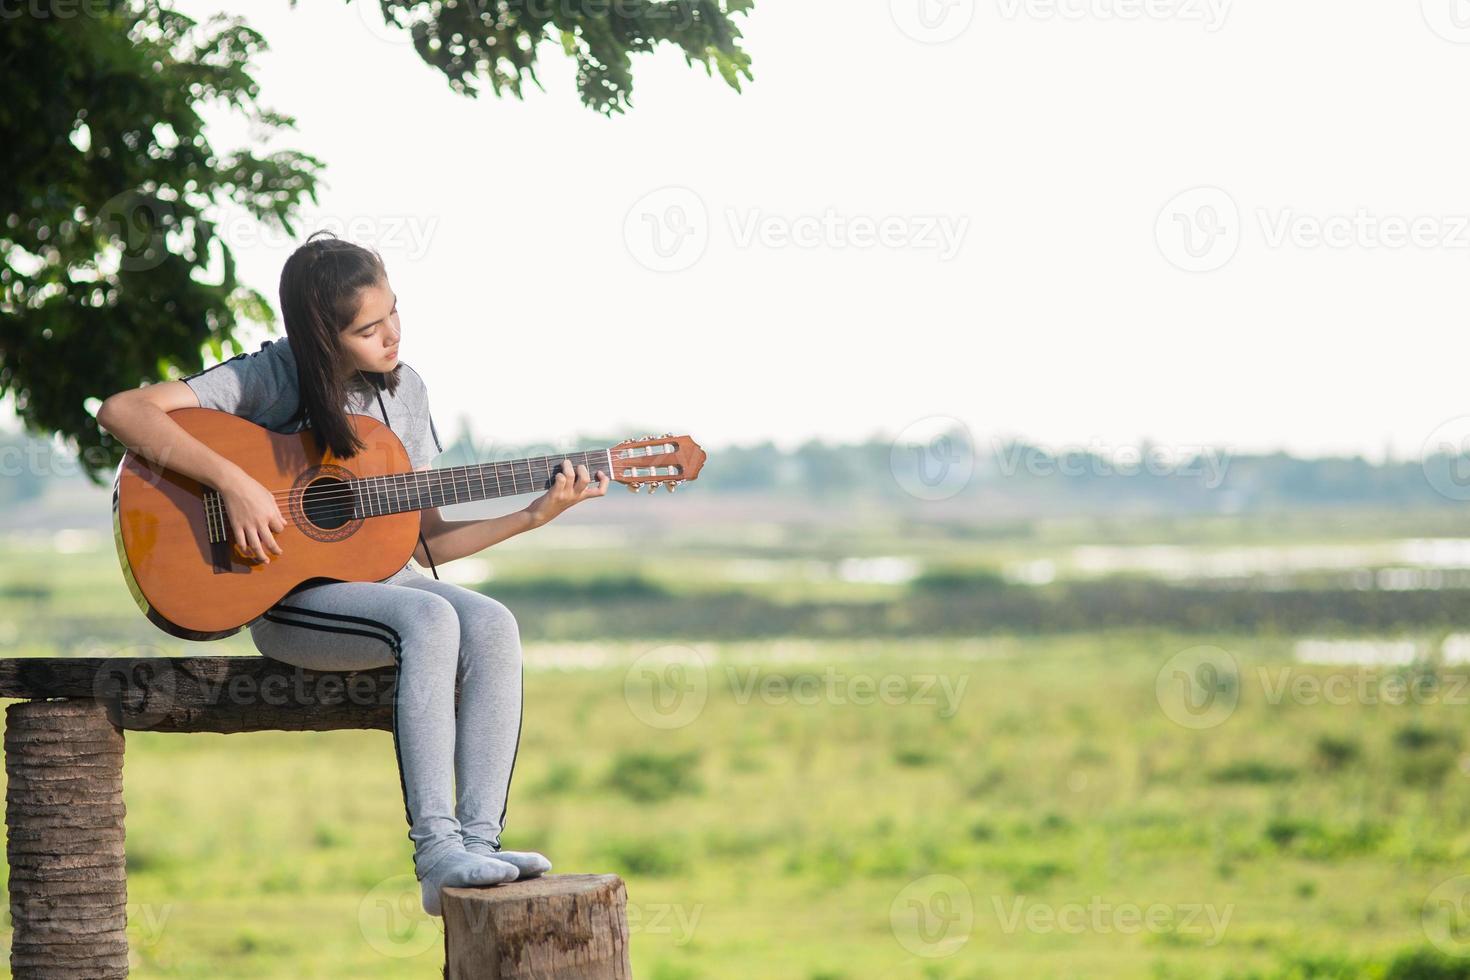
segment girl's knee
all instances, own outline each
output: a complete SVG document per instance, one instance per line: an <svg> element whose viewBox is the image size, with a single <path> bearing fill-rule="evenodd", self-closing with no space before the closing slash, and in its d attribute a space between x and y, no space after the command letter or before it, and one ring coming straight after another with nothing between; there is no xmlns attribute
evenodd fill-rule
<svg viewBox="0 0 1470 980"><path fill-rule="evenodd" d="M519 665L521 657L519 624L511 610L497 599L481 594L461 617L461 628L466 645L502 660Z"/></svg>
<svg viewBox="0 0 1470 980"><path fill-rule="evenodd" d="M458 644L460 636L460 620L453 605L446 599L433 593L417 590L404 590L406 594L401 601L394 603L395 627L406 640L409 635L427 637L430 646L436 649L453 650Z"/></svg>

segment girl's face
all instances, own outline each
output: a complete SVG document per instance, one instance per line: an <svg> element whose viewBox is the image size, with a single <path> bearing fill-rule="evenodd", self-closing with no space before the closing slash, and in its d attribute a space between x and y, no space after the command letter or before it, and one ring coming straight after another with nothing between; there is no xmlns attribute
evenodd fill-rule
<svg viewBox="0 0 1470 980"><path fill-rule="evenodd" d="M351 325L343 330L340 338L343 349L350 363L344 367L344 376L350 376L355 370L389 373L397 366L400 330L396 296L386 281L365 288L360 292L358 312Z"/></svg>

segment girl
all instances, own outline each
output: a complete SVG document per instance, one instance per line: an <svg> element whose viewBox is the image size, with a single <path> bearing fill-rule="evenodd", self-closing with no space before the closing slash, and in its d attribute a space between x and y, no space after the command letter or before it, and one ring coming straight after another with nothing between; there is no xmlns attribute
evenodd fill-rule
<svg viewBox="0 0 1470 980"><path fill-rule="evenodd" d="M414 862L426 912L442 916L440 888L494 884L543 874L552 864L539 852L502 851L500 843L522 718L522 654L517 621L501 602L477 592L422 575L409 564L379 582L311 581L299 585L249 625L253 643L262 655L318 671L398 666L392 731ZM99 424L139 454L219 490L239 547L265 562L285 554L272 535L286 527L272 491L183 430L166 413L195 405L236 414L276 432L313 428L320 443L345 460L365 448L348 425L347 412L374 416L400 438L415 470L424 470L441 447L429 411L425 383L398 355L400 328L397 302L378 253L318 232L289 257L280 276L280 304L287 336L180 380L153 384L111 396L98 413ZM422 564L464 557L551 520L577 502L605 494L609 480L601 470L592 484L586 467L564 460L553 487L518 513L480 521L447 522L433 509L422 511L421 535L413 557ZM455 682L460 686L459 711L455 711Z"/></svg>

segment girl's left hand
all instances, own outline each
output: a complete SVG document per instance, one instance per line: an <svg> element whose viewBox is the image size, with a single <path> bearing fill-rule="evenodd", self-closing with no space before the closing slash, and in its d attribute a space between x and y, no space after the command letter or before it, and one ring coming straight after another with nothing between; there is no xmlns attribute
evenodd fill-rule
<svg viewBox="0 0 1470 980"><path fill-rule="evenodd" d="M596 471L597 485L592 485L586 465L580 464L574 468L568 459L563 459L554 479L555 485L525 508L532 517L535 526L542 526L575 504L590 498L604 496L611 478L601 470Z"/></svg>

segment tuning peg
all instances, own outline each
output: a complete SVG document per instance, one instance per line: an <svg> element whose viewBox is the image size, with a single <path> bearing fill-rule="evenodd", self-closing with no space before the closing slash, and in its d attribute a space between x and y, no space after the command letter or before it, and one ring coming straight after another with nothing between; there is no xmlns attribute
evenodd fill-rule
<svg viewBox="0 0 1470 980"><path fill-rule="evenodd" d="M679 481L671 481L665 484L667 491L671 493L675 491L675 487L676 487Z"/></svg>
<svg viewBox="0 0 1470 980"><path fill-rule="evenodd" d="M640 492L642 484L637 483L630 483L626 485L630 492Z"/></svg>

